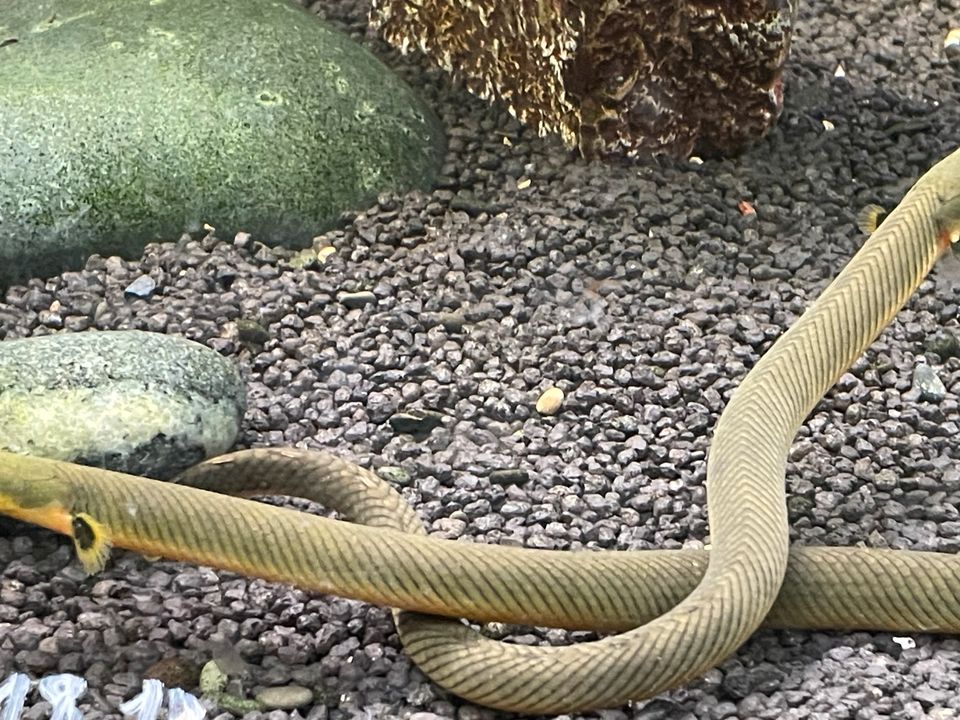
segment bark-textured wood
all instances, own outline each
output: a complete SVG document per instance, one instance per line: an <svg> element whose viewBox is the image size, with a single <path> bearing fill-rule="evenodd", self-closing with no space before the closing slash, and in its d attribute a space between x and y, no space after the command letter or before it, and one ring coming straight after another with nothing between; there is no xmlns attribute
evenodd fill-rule
<svg viewBox="0 0 960 720"><path fill-rule="evenodd" d="M766 133L782 110L782 74L797 8L797 0L388 0L373 0L372 21L390 42L405 51L416 47L464 81L479 97L500 99L517 118L544 133L558 132L566 144L578 147L585 156L620 154L628 156L662 153L683 157L693 154L735 154Z"/></svg>

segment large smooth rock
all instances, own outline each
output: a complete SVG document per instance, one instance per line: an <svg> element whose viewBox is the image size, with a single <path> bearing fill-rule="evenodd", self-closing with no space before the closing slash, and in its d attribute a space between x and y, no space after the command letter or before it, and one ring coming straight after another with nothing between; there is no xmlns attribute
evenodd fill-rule
<svg viewBox="0 0 960 720"><path fill-rule="evenodd" d="M0 449L31 455L70 461L164 479L207 457L223 453L234 444L245 407L245 387L235 365L204 345L178 337L130 330L63 334L0 342Z"/></svg>
<svg viewBox="0 0 960 720"><path fill-rule="evenodd" d="M208 223L224 238L241 229L266 242L305 245L345 210L363 208L379 193L429 187L442 158L445 137L434 115L399 78L363 48L287 0L2 0L0 14L0 285L79 266L89 253L138 256L145 242L175 239Z"/></svg>

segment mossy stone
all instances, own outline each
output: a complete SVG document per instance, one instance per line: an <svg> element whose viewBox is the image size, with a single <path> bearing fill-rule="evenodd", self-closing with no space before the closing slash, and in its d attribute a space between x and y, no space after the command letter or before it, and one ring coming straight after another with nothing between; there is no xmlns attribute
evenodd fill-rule
<svg viewBox="0 0 960 720"><path fill-rule="evenodd" d="M235 442L245 407L245 386L234 364L206 346L179 337L132 330L122 331L94 331L43 336L0 342L0 450L79 463L165 479L208 457L226 452Z"/></svg>
<svg viewBox="0 0 960 720"><path fill-rule="evenodd" d="M287 0L4 0L0 21L0 285L79 266L90 253L138 256L146 242L174 239L210 223L225 237L243 229L266 243L302 246L333 223L342 210L364 207L379 193L429 187L442 159L445 137L433 113L399 78L362 47Z"/></svg>

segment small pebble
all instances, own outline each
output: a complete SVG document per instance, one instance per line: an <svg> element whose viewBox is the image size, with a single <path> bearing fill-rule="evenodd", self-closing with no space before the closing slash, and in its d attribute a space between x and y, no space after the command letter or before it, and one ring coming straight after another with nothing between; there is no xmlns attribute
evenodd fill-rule
<svg viewBox="0 0 960 720"><path fill-rule="evenodd" d="M367 291L360 291L358 292L348 292L342 293L337 297L341 304L351 309L355 309L363 307L367 305L376 303L377 299L373 292Z"/></svg>
<svg viewBox="0 0 960 720"><path fill-rule="evenodd" d="M942 331L935 334L928 339L925 343L925 349L930 352L936 353L943 362L952 357L960 358L960 336L954 333L946 331Z"/></svg>
<svg viewBox="0 0 960 720"><path fill-rule="evenodd" d="M280 709L293 709L305 706L311 703L314 698L313 692L308 688L296 685L266 688L256 693L255 699L263 705L265 710Z"/></svg>
<svg viewBox="0 0 960 720"><path fill-rule="evenodd" d="M441 313L437 318L440 325L448 332L453 333L462 331L465 323L465 318L462 312L450 312L446 313Z"/></svg>
<svg viewBox="0 0 960 720"><path fill-rule="evenodd" d="M933 368L926 364L919 364L914 368L913 384L920 392L922 399L937 403L942 401L946 395L946 387Z"/></svg>
<svg viewBox="0 0 960 720"><path fill-rule="evenodd" d="M525 470L517 468L510 468L506 469L499 469L491 471L489 476L491 484L506 485L515 484L520 485L526 483L529 479L529 473Z"/></svg>
<svg viewBox="0 0 960 720"><path fill-rule="evenodd" d="M555 386L551 386L542 393L538 399L535 406L538 413L549 416L554 415L558 412L564 399L564 394L562 390Z"/></svg>
<svg viewBox="0 0 960 720"><path fill-rule="evenodd" d="M163 659L153 664L144 671L144 678L153 678L159 680L168 688L181 688L189 690L195 688L199 682L200 668L197 664L181 656L172 656Z"/></svg>
<svg viewBox="0 0 960 720"><path fill-rule="evenodd" d="M143 298L149 298L156 289L156 282L150 275L140 275L135 280L125 287L124 294L128 296Z"/></svg>
<svg viewBox="0 0 960 720"><path fill-rule="evenodd" d="M261 324L254 320L242 318L236 321L237 337L242 342L258 345L264 345L271 337L269 331Z"/></svg>
<svg viewBox="0 0 960 720"><path fill-rule="evenodd" d="M442 417L440 414L426 411L411 413L404 412L396 413L390 417L389 422L390 426L398 433L406 433L418 436L426 434L431 430L441 425Z"/></svg>

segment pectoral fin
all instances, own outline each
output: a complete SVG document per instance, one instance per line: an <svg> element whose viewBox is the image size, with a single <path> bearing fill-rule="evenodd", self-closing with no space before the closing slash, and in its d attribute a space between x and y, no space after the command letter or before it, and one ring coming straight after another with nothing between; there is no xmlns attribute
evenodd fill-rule
<svg viewBox="0 0 960 720"><path fill-rule="evenodd" d="M109 557L112 545L109 535L105 527L93 518L85 513L74 514L71 521L71 534L78 557L85 571L89 574L97 573L103 569Z"/></svg>
<svg viewBox="0 0 960 720"><path fill-rule="evenodd" d="M881 206L876 204L868 204L857 213L856 220L858 229L869 235L873 233L887 214L885 209Z"/></svg>

